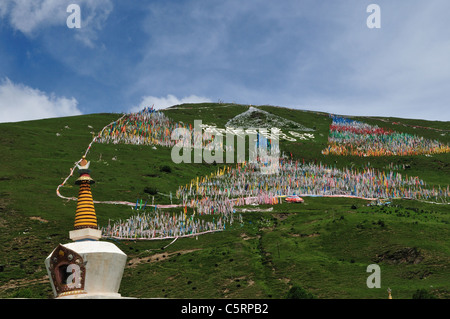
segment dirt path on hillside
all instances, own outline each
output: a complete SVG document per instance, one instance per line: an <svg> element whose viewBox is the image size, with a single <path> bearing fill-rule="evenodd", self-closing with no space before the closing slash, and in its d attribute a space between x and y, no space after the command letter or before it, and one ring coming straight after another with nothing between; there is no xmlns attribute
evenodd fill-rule
<svg viewBox="0 0 450 319"><path fill-rule="evenodd" d="M168 259L174 256L178 256L196 251L201 250L202 249L192 249L188 250L182 250L169 253L166 252L162 253L158 253L150 256L142 257L137 257L133 258L127 262L127 267L133 268L137 266L138 264L143 263L149 263L163 261Z"/></svg>
<svg viewBox="0 0 450 319"><path fill-rule="evenodd" d="M32 280L26 278L22 279L14 280L12 279L7 283L1 286L0 287L0 291L5 291L9 289L22 288L37 284L46 283L50 284L48 275L46 275L41 278L34 279L30 279Z"/></svg>

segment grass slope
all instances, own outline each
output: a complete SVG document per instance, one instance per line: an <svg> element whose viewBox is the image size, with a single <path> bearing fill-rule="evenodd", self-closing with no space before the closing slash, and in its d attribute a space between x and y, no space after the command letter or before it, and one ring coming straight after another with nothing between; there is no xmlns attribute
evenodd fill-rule
<svg viewBox="0 0 450 319"><path fill-rule="evenodd" d="M365 201L352 199L307 198L303 205L283 204L274 206L271 212L243 212L244 226L236 225L224 232L177 240L164 250L171 240L142 242L114 241L129 257L119 292L125 296L142 297L195 298L284 298L293 285L301 286L319 298L387 298L386 288L391 287L394 298L410 298L419 289L425 289L441 298L449 298L450 275L448 267L450 260L448 206L396 199L389 207L379 206L367 207ZM89 115L33 121L0 124L0 152L2 159L0 176L0 297L52 298L52 294L43 261L59 243L69 242L68 233L73 227L76 203L58 198L55 192L57 186L69 174L69 170L85 151L92 138L91 132L97 132L107 124L119 118L120 114L95 114ZM92 176L96 181L92 188L94 199L135 201L140 198L158 203L169 203L168 194L197 176L216 171L219 165L193 164L174 164L170 157L170 148L95 144L87 157L91 162ZM354 157L323 156L320 151L326 146L330 119L326 113L295 110L270 106L259 106L264 110L314 129L315 140L281 142L282 150L300 160L321 162L340 167L350 166L363 167L369 161L371 166L383 169L390 164L410 164L405 173L418 176L430 184L447 186L450 182L449 154L434 156L362 158ZM177 106L164 111L172 119L192 124L195 119L222 127L231 118L247 110L247 105L203 103ZM371 124L449 142L449 123L406 119L356 118ZM130 207L102 204L96 204L99 225L103 226L111 219L126 218L132 214ZM381 289L370 289L366 287L367 266L373 263L381 265ZM77 196L78 188L73 184L75 176L60 191L65 196ZM447 131L440 131L400 125L392 122L431 127ZM143 190L148 186L159 192L152 196Z"/></svg>

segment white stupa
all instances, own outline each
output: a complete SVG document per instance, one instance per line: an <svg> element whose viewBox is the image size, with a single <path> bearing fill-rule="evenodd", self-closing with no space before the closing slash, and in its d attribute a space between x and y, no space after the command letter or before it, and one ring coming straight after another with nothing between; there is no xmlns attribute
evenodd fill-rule
<svg viewBox="0 0 450 319"><path fill-rule="evenodd" d="M113 244L105 241L99 241L102 232L98 229L95 210L90 185L95 181L90 177L89 162L83 157L78 166L80 176L75 183L80 185L74 226L74 230L69 232L69 236L73 243L61 244L46 258L45 263L54 295L56 299L81 298L101 299L122 298L122 296L118 293L127 258L126 254Z"/></svg>

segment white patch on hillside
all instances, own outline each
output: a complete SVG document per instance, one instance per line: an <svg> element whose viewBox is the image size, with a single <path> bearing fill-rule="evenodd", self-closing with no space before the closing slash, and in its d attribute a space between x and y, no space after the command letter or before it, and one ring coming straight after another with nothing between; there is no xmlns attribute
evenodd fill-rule
<svg viewBox="0 0 450 319"><path fill-rule="evenodd" d="M248 110L238 115L231 119L226 123L225 127L242 128L271 128L276 127L282 129L286 129L306 131L313 131L313 129L304 126L298 123L281 117L270 113L266 111L258 109L254 107L250 107Z"/></svg>

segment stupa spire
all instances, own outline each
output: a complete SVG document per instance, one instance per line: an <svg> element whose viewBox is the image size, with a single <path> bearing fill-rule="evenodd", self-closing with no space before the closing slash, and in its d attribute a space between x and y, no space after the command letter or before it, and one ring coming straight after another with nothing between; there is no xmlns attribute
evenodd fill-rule
<svg viewBox="0 0 450 319"><path fill-rule="evenodd" d="M91 184L96 182L91 178L90 173L89 167L90 163L86 159L84 155L79 164L77 164L80 176L76 181L75 184L80 185L74 226L75 229L90 228L98 229L96 214L91 191Z"/></svg>
<svg viewBox="0 0 450 319"><path fill-rule="evenodd" d="M96 182L91 178L89 166L90 162L86 160L84 155L77 165L80 177L75 181L75 185L79 185L79 189L77 205L74 224L74 230L70 232L70 238L75 241L88 239L93 240L97 240L101 238L101 232L98 228L97 219L90 185Z"/></svg>

